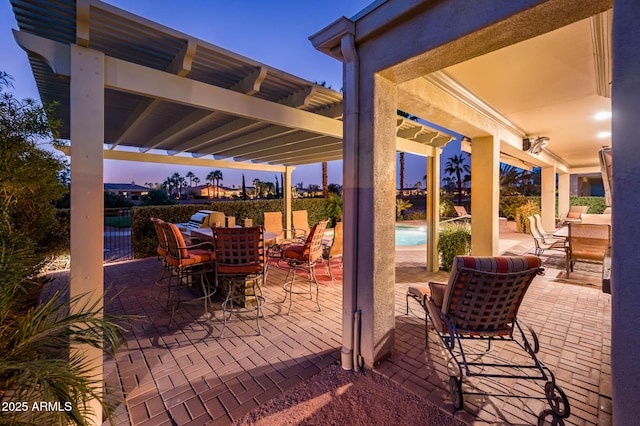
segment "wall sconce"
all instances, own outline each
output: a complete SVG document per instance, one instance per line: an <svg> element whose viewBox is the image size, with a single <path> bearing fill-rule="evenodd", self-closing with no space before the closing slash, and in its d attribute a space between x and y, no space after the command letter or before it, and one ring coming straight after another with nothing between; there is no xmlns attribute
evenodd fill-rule
<svg viewBox="0 0 640 426"><path fill-rule="evenodd" d="M547 145L550 138L546 137L547 136L543 136L535 139L531 138L523 138L523 150L529 152L533 154L539 154Z"/></svg>

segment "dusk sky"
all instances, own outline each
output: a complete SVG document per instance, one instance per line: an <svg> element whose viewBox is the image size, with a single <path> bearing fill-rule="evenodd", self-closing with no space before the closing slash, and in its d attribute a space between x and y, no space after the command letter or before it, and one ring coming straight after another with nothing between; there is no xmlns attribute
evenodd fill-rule
<svg viewBox="0 0 640 426"><path fill-rule="evenodd" d="M351 17L370 4L373 0L241 0L233 1L211 0L108 0L107 3L258 61L313 82L325 82L335 90L342 88L342 67L341 63L314 49L307 38L342 16ZM29 97L40 100L25 52L16 44L11 30L17 28L9 0L0 0L0 71L5 71L14 78L14 94L20 99ZM190 170L205 183L205 176L214 169L208 168L105 160L104 182L128 183L133 181L138 184L161 182L176 171L183 176ZM248 184L255 178L271 181L275 180L275 174L268 172L244 171L220 168L224 177L221 184L225 186L240 185L243 173ZM425 175L425 159L408 154L405 169L405 186L412 186ZM292 176L292 183L321 184L321 164L297 167ZM329 162L328 171L330 183L342 183L342 161ZM459 146L452 141L445 150L445 155L458 152Z"/></svg>

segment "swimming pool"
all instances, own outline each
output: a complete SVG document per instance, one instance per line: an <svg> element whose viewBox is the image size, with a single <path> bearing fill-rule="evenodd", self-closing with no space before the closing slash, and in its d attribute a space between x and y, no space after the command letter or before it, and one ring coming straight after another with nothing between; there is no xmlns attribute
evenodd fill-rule
<svg viewBox="0 0 640 426"><path fill-rule="evenodd" d="M396 225L395 236L395 246L413 246L426 244L426 229L423 227L406 226L400 225ZM328 236L333 237L333 230L329 230L324 233Z"/></svg>
<svg viewBox="0 0 640 426"><path fill-rule="evenodd" d="M421 245L426 244L426 240L427 234L426 229L422 227L416 227L404 226L396 225L395 236L395 242L396 246L410 246Z"/></svg>

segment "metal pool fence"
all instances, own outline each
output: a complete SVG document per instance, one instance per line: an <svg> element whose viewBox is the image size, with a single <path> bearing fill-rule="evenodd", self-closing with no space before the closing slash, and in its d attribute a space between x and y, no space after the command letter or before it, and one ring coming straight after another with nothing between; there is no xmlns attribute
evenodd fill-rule
<svg viewBox="0 0 640 426"><path fill-rule="evenodd" d="M131 238L131 208L109 208L105 209L104 230L104 262L106 263L133 259L132 243Z"/></svg>

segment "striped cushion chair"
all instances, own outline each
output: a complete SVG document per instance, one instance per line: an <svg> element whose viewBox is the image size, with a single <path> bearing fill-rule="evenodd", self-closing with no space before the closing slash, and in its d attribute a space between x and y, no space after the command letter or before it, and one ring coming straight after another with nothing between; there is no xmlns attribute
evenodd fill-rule
<svg viewBox="0 0 640 426"><path fill-rule="evenodd" d="M463 377L489 377L493 379L544 381L544 395L555 417L566 418L570 413L569 402L564 392L556 382L553 372L538 359L539 341L533 329L516 316L529 286L535 277L543 272L540 259L535 256L508 256L486 257L457 256L454 261L448 284L429 282L429 293L424 299L428 314L440 339L457 367L457 375L450 369L449 386L451 399L456 409L463 409L463 394L492 395L492 391L478 392L477 388L463 393ZM523 397L515 387L508 392L495 394L504 397ZM499 349L490 355L491 348L499 342ZM524 354L513 357L516 349L522 350ZM486 342L486 347L483 351L479 342Z"/></svg>
<svg viewBox="0 0 640 426"><path fill-rule="evenodd" d="M425 305L434 326L439 333L449 332L443 319L447 317L458 333L477 335L511 335L514 320L525 293L534 277L543 271L540 258L533 256L455 256L448 283L429 282L430 294L425 297Z"/></svg>

